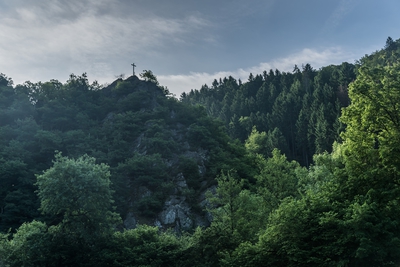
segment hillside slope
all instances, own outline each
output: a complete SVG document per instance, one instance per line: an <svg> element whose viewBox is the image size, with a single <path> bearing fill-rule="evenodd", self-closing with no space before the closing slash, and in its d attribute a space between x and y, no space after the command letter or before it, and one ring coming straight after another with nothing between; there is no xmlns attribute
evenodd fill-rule
<svg viewBox="0 0 400 267"><path fill-rule="evenodd" d="M96 84L89 84L86 76L71 76L65 85L53 80L49 82L33 84L28 82L13 88L9 79L3 75L1 87L0 159L3 163L0 172L0 204L2 208L0 220L0 229L5 230L11 227L17 228L21 223L41 216L37 211L38 204L35 192L35 174L39 174L50 167L56 150L66 156L76 158L84 154L94 157L100 162L110 165L117 209L124 219L125 227L132 228L139 222L180 229L191 229L198 225L208 225L209 223L203 210L205 190L215 184L214 179L221 169L227 170L235 166L245 177L249 177L244 149L241 145L232 143L219 123L207 117L205 110L201 107L191 107L165 95L164 91L153 82L140 80L135 75L125 80L119 79L103 89Z"/></svg>

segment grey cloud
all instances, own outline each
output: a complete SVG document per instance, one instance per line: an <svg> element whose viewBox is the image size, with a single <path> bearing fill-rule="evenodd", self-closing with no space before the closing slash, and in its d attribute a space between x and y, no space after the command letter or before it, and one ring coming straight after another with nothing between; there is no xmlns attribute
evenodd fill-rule
<svg viewBox="0 0 400 267"><path fill-rule="evenodd" d="M65 72L65 76L72 72L86 71L93 70L96 76L103 75L115 66L118 62L130 60L126 57L139 57L152 56L172 44L179 45L193 45L193 35L211 26L207 20L197 15L184 16L178 19L153 15L133 13L128 16L121 16L120 10L127 6L127 1L43 1L36 6L27 1L16 0L9 8L13 12L7 12L7 16L0 17L0 22L2 29L0 36L3 40L0 44L0 52L3 57L0 63L0 69L7 69L17 73L17 66L24 65L28 69L37 69L41 72L51 72L53 67ZM35 76L39 79L44 75L27 69L24 74ZM17 81L21 78L13 78Z"/></svg>

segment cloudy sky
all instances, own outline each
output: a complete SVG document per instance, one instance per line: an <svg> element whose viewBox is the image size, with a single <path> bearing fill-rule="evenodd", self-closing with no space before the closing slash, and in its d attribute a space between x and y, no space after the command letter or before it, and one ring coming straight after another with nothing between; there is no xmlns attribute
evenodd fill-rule
<svg viewBox="0 0 400 267"><path fill-rule="evenodd" d="M213 80L230 75L237 79L247 80L249 73L260 74L264 70L277 68L282 71L291 71L294 65L310 64L317 69L323 66L347 61L352 63L364 55L383 48L388 35L395 40L400 39L400 1L394 0L167 0L0 0L0 72L13 79L15 84L20 84L28 80L34 82L56 79L64 83L72 72L77 75L87 72L90 81L96 80L102 84L110 83L119 75L124 74L126 78L132 74L131 62L136 64L136 74L151 69L162 85L178 96L184 91L200 88L204 84L211 84Z"/></svg>

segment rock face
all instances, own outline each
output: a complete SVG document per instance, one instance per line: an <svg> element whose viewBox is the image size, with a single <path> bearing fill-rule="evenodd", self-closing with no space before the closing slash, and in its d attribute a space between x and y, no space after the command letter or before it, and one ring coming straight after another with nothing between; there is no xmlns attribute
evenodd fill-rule
<svg viewBox="0 0 400 267"><path fill-rule="evenodd" d="M128 212L124 221L124 227L127 229L132 229L136 228L137 222L135 218L133 213L132 212Z"/></svg>
<svg viewBox="0 0 400 267"><path fill-rule="evenodd" d="M198 226L203 227L209 226L211 219L210 215L206 212L194 212L192 206L187 202L187 198L183 194L189 190L186 180L182 173L179 173L174 182L175 187L173 190L174 193L168 196L163 205L162 212L158 213L152 224L162 229L173 229L177 232L188 231ZM141 216L135 216L134 212L130 211L126 215L124 222L124 227L127 229L132 229L136 227L138 222L137 218ZM205 190L199 196L197 205L203 209L204 209L207 203L205 197ZM148 189L147 192L141 194L141 198L148 196L152 194ZM138 199L134 199L131 201L140 201Z"/></svg>
<svg viewBox="0 0 400 267"><path fill-rule="evenodd" d="M207 216L197 214L191 211L191 207L189 205L186 201L186 197L180 196L175 194L169 196L165 202L163 211L160 213L158 217L161 224L169 227L173 227L177 232L184 230L186 231L198 226L208 226L210 222L207 220ZM188 189L186 181L182 174L179 174L175 183L176 185L175 191L178 193L183 193L181 192ZM200 207L202 204L200 201Z"/></svg>
<svg viewBox="0 0 400 267"><path fill-rule="evenodd" d="M159 216L160 222L164 225L173 225L177 229L182 229L187 230L192 228L194 223L191 217L190 207L184 202L184 198L180 199L175 195L171 195L165 204L164 209Z"/></svg>

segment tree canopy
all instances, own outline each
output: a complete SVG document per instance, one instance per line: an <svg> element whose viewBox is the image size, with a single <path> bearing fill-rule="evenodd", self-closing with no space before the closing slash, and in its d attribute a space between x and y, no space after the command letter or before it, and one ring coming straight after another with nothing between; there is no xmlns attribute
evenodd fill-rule
<svg viewBox="0 0 400 267"><path fill-rule="evenodd" d="M103 232L107 228L111 228L115 222L111 220L113 215L111 212L113 203L109 167L103 163L97 165L94 158L87 155L82 156L77 159L70 159L61 155L61 153L57 153L53 162L53 166L37 177L37 183L38 189L37 193L41 204L39 209L44 213L54 217L61 217L64 223L75 223L101 229Z"/></svg>

